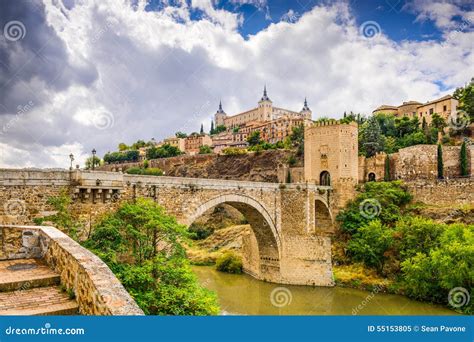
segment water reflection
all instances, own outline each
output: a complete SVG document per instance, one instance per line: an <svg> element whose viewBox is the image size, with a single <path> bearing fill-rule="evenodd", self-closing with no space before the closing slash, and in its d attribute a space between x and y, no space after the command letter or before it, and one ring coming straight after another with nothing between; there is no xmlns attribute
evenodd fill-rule
<svg viewBox="0 0 474 342"><path fill-rule="evenodd" d="M402 296L376 293L346 288L336 287L332 288L301 286L290 286L274 284L259 281L247 275L232 275L215 271L212 267L194 266L193 268L201 283L206 287L217 292L223 316L224 315L351 315L355 313L362 315L452 315L457 313L442 306L414 301ZM279 288L283 288L278 292Z"/></svg>

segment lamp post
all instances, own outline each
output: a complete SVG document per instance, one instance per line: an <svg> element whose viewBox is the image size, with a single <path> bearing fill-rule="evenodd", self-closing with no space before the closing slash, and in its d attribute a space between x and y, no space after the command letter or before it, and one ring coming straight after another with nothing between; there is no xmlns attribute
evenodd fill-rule
<svg viewBox="0 0 474 342"><path fill-rule="evenodd" d="M73 165L74 157L72 153L69 155L70 161L70 170L73 170L73 166L71 165Z"/></svg>
<svg viewBox="0 0 474 342"><path fill-rule="evenodd" d="M95 158L96 152L95 147L92 151L92 156L93 154L92 161L92 170L95 170Z"/></svg>

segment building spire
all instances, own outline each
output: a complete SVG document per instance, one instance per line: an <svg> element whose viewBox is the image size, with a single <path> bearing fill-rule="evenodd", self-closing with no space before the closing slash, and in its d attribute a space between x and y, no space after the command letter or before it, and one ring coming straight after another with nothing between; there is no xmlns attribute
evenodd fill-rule
<svg viewBox="0 0 474 342"><path fill-rule="evenodd" d="M266 85L265 83L264 88L263 95L261 99L261 101L271 101L267 95Z"/></svg>
<svg viewBox="0 0 474 342"><path fill-rule="evenodd" d="M217 113L224 113L222 106L222 103L220 99L219 106Z"/></svg>
<svg viewBox="0 0 474 342"><path fill-rule="evenodd" d="M307 102L307 98L305 96L304 105L302 111L310 111L310 107L309 109Z"/></svg>

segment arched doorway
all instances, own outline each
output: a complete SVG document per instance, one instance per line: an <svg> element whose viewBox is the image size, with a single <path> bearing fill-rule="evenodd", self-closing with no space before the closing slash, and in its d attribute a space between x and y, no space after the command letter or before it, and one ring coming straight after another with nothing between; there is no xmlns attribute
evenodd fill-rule
<svg viewBox="0 0 474 342"><path fill-rule="evenodd" d="M331 215L329 210L325 203L320 200L315 200L315 204L314 208L315 212L315 232L332 232L333 230L333 224Z"/></svg>
<svg viewBox="0 0 474 342"><path fill-rule="evenodd" d="M223 204L229 205L238 210L245 218L251 228L252 234L249 236L244 236L242 250L244 271L259 279L278 282L280 278L280 238L273 221L270 215L263 205L250 197L239 195L221 195L210 200L199 206L186 221L187 225L191 225L194 221L210 209Z"/></svg>
<svg viewBox="0 0 474 342"><path fill-rule="evenodd" d="M330 173L327 171L322 171L320 175L320 185L325 186L330 186L331 184Z"/></svg>
<svg viewBox="0 0 474 342"><path fill-rule="evenodd" d="M368 175L368 180L369 182L373 182L376 181L376 176L374 172L370 172Z"/></svg>

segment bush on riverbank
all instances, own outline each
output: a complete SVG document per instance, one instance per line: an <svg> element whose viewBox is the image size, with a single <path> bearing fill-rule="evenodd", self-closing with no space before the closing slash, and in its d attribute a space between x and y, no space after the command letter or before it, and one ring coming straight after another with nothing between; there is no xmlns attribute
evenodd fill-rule
<svg viewBox="0 0 474 342"><path fill-rule="evenodd" d="M84 242L84 246L88 248L97 255L108 265L146 314L159 315L216 315L219 311L216 294L200 286L186 259L185 252L179 241L187 236L185 227L177 223L175 218L167 215L162 207L152 201L138 198L135 203L125 203L116 211L105 216L96 226L90 238Z"/></svg>
<svg viewBox="0 0 474 342"><path fill-rule="evenodd" d="M243 266L242 265L242 261L240 257L230 251L223 254L219 257L217 258L216 263L216 269L219 271L229 273L237 274L241 274Z"/></svg>
<svg viewBox="0 0 474 342"><path fill-rule="evenodd" d="M390 182L377 185L366 184L365 191L358 195L356 199L345 208L338 217L342 227L336 249L336 262L348 264L362 262L365 266L376 270L379 275L395 280L391 291L405 294L417 299L446 304L467 314L474 311L472 301L459 305L453 300L454 292L458 291L456 301L473 296L474 262L474 225L441 223L421 217L413 216L405 207L409 199L401 182ZM364 200L380 204L368 211L363 204ZM345 279L345 284L350 284L350 279Z"/></svg>

